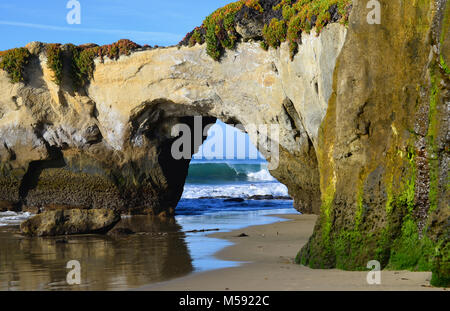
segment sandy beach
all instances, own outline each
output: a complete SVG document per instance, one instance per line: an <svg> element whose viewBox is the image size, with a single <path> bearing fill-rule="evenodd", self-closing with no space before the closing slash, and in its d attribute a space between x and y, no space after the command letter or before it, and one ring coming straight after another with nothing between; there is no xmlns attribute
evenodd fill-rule
<svg viewBox="0 0 450 311"><path fill-rule="evenodd" d="M309 291L314 290L337 291L358 290L367 291L374 290L397 291L443 290L430 287L431 272L385 271L381 271L381 285L369 285L366 280L367 272L344 271L335 269L329 270L312 269L294 263L295 256L311 235L317 216L309 215L277 215L277 217L290 220L259 226L254 226L229 232L210 234L211 237L225 239L235 244L222 250L215 254L218 259L245 262L245 263L237 267L209 271L191 274L185 277L141 287L137 290L162 291L168 290L179 291L217 291L221 290L258 291ZM243 233L249 236L243 237L238 237Z"/></svg>

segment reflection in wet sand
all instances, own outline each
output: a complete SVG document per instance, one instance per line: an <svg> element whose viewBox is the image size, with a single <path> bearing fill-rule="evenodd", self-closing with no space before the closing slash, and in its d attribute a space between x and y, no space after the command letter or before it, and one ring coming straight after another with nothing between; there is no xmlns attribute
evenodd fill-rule
<svg viewBox="0 0 450 311"><path fill-rule="evenodd" d="M128 289L185 275L193 271L192 261L185 240L185 236L180 227L175 220L167 221L161 221L145 216L135 216L122 219L117 227L130 229L137 233L132 235L114 236L93 235L43 238L30 238L21 236L18 232L18 227L0 227L0 290L111 290ZM78 260L81 265L81 285L68 285L65 280L69 270L65 267L69 260Z"/></svg>

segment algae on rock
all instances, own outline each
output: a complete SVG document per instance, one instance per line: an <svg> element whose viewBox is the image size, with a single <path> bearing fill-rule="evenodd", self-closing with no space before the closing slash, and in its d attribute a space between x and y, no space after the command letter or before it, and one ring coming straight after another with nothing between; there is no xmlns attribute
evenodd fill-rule
<svg viewBox="0 0 450 311"><path fill-rule="evenodd" d="M370 25L365 22L367 12L363 1L354 1L347 39L336 66L334 80L334 92L321 128L318 157L321 178L322 200L321 217L309 242L298 255L297 261L316 268L364 269L370 260L377 260L388 269L404 269L433 272L432 285L448 287L450 278L449 243L449 225L450 217L448 175L448 133L449 77L445 69L439 66L440 59L450 51L443 46L441 34L447 31L449 4L445 2L419 1L397 3L390 1L382 6L383 25Z"/></svg>

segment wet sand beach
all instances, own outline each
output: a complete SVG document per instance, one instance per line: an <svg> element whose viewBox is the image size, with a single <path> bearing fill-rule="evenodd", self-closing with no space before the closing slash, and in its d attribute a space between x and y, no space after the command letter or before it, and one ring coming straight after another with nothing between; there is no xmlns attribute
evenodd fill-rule
<svg viewBox="0 0 450 311"><path fill-rule="evenodd" d="M218 259L234 261L247 262L239 266L203 272L193 273L187 276L168 281L141 287L139 290L161 290L194 291L215 290L288 291L297 291L324 290L328 291L365 290L397 290L401 291L412 290L443 290L430 287L431 272L387 271L381 271L381 285L368 285L367 280L367 272L344 271L335 269L329 270L313 269L293 263L297 253L310 237L316 220L316 216L308 215L276 215L290 221L283 221L226 232L210 234L209 237L229 240L233 245L219 251L215 255ZM238 237L243 233L249 236L243 237Z"/></svg>
<svg viewBox="0 0 450 311"><path fill-rule="evenodd" d="M30 237L20 234L18 223L31 215L11 213L0 213L0 291L9 290L127 290L188 275L191 273L238 266L239 262L218 259L213 254L232 244L224 239L208 237L209 232L227 232L250 225L259 225L271 223L280 219L264 215L269 214L285 214L294 212L292 208L275 210L217 211L213 213L197 215L180 215L173 219L161 219L148 216L124 216L114 229L125 229L126 234L98 234L45 237ZM69 269L65 266L71 260L78 260L81 268L81 284L67 284L66 279ZM234 203L229 203L225 208L232 209ZM277 201L279 206L284 205ZM217 204L222 204L222 199Z"/></svg>

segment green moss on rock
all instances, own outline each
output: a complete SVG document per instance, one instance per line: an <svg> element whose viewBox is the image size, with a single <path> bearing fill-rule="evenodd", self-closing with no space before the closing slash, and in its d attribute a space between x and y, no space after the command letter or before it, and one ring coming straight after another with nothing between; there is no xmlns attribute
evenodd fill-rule
<svg viewBox="0 0 450 311"><path fill-rule="evenodd" d="M332 225L336 218L336 196L331 185L322 197L323 202L320 216L313 235L306 246L299 252L295 262L315 268L337 268L345 270L367 270L366 264L371 260L378 260L383 268L395 270L426 271L433 271L432 286L448 286L449 265L448 242L448 237L443 236L436 239L430 237L426 228L420 231L414 212L416 208L415 200L416 160L414 149L410 147L406 153L394 153L394 157L406 162L409 167L401 180L401 185L390 188L392 190L389 209L386 213L387 217L383 229L379 230L365 226L363 219L363 211L366 204L363 184L367 183L368 177L365 173L361 175L361 183L355 202L355 213L353 227L349 224L342 226ZM394 163L398 163L395 159Z"/></svg>
<svg viewBox="0 0 450 311"><path fill-rule="evenodd" d="M403 224L400 237L393 242L392 249L388 266L389 269L398 270L404 270L406 269L414 271L431 271L433 258L435 256L434 251L434 243L426 236L420 236L418 226L410 214L403 219Z"/></svg>

